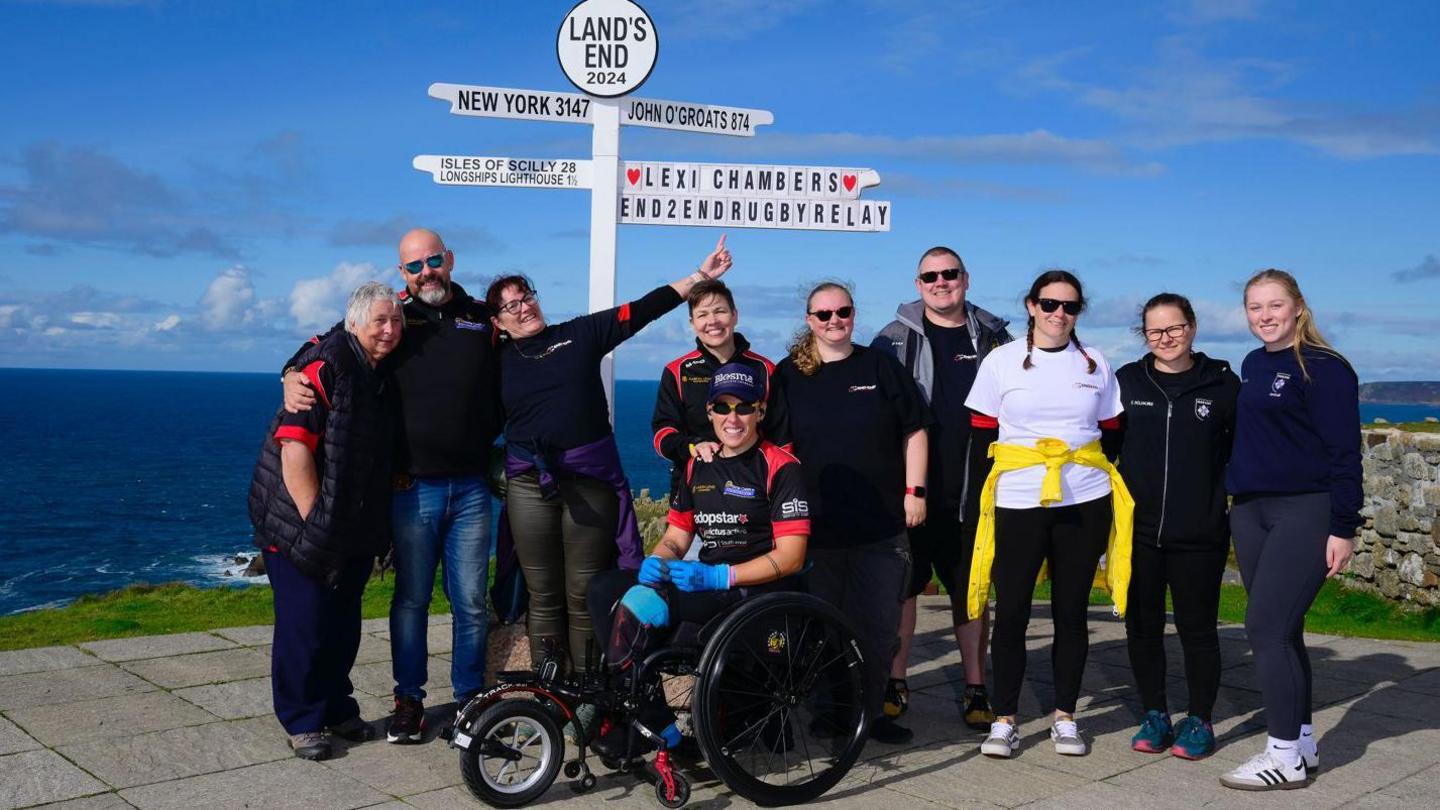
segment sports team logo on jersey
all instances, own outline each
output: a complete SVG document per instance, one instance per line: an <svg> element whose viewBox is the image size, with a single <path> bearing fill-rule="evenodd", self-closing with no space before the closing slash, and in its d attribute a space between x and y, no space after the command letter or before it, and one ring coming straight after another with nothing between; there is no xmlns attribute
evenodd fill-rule
<svg viewBox="0 0 1440 810"><path fill-rule="evenodd" d="M712 484L694 484L691 490L693 494L698 494L707 493L715 491L716 486Z"/></svg>
<svg viewBox="0 0 1440 810"><path fill-rule="evenodd" d="M1194 412L1197 419L1203 421L1208 418L1212 410L1213 401L1208 399L1200 399L1195 399Z"/></svg>
<svg viewBox="0 0 1440 810"><path fill-rule="evenodd" d="M1276 372L1275 376L1270 387L1270 396L1275 397L1281 396L1281 392L1291 375L1283 372Z"/></svg>
<svg viewBox="0 0 1440 810"><path fill-rule="evenodd" d="M799 498L795 498L781 504L781 512L782 518L787 520L805 517L809 517L808 502Z"/></svg>
<svg viewBox="0 0 1440 810"><path fill-rule="evenodd" d="M453 324L459 329L478 331L488 331L489 325L482 322L472 321L456 318Z"/></svg>
<svg viewBox="0 0 1440 810"><path fill-rule="evenodd" d="M873 384L869 385L851 385L848 390L851 393L877 390L876 389L878 385Z"/></svg>
<svg viewBox="0 0 1440 810"><path fill-rule="evenodd" d="M730 481L726 481L723 491L724 495L748 498L752 498L756 497L756 491L754 487L744 487L736 485Z"/></svg>
<svg viewBox="0 0 1440 810"><path fill-rule="evenodd" d="M976 360L979 355L973 354L956 353L953 358L953 361L958 363Z"/></svg>

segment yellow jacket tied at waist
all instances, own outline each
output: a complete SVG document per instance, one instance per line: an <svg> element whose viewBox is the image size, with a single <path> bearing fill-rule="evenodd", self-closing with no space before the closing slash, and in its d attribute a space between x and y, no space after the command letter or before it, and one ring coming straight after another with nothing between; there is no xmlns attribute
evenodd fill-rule
<svg viewBox="0 0 1440 810"><path fill-rule="evenodd" d="M979 520L977 528L967 596L967 611L970 619L980 618L989 597L991 569L995 554L996 483L1005 472L1045 464L1040 506L1048 507L1062 501L1061 470L1065 464L1075 463L1103 470L1110 476L1113 519L1106 555L1105 582L1118 615L1125 615L1131 566L1134 502L1119 472L1104 455L1099 442L1094 441L1073 451L1064 441L1052 438L1041 438L1034 447L1011 444L992 443L988 453L995 461L981 491Z"/></svg>

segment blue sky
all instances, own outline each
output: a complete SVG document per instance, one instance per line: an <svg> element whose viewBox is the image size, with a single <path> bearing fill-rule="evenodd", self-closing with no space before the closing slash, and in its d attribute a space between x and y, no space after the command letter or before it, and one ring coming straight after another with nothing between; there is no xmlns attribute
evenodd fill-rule
<svg viewBox="0 0 1440 810"><path fill-rule="evenodd" d="M1028 281L1045 266L1070 267L1085 280L1092 307L1079 324L1084 339L1125 360L1142 350L1127 330L1141 301L1164 288L1190 295L1200 315L1200 348L1236 361L1253 346L1240 313L1238 284L1260 267L1284 267L1299 276L1322 328L1368 380L1436 378L1440 347L1429 335L1440 284L1440 105L1440 4L1234 1L1136 3L912 2L908 0L650 0L660 40L659 62L640 96L769 109L776 121L749 139L625 128L621 155L635 159L874 167L883 181L864 196L894 202L894 229L884 234L741 230L729 233L743 332L774 357L801 320L803 290L824 277L853 281L865 338L909 298L917 256L934 243L954 246L972 271L972 300L1013 317ZM457 254L456 278L477 294L495 273L522 271L536 279L551 320L579 313L586 303L588 194L563 191L440 187L409 163L419 153L588 158L588 126L457 117L425 91L435 81L571 91L555 60L554 35L570 3L340 3L185 1L0 2L0 34L9 67L0 94L0 366L275 371L300 338L337 319L347 290L373 276L399 285L393 245L410 225L437 227ZM619 230L619 296L633 297L692 268L719 235L712 229L626 225ZM683 315L671 315L619 351L620 377L650 378L690 340Z"/></svg>

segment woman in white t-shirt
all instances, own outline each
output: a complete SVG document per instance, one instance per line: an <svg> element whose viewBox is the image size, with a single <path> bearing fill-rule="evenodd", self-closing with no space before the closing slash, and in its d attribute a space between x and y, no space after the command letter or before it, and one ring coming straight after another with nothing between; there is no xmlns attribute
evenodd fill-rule
<svg viewBox="0 0 1440 810"><path fill-rule="evenodd" d="M972 410L972 456L982 465L998 430L994 467L984 487L972 581L971 607L986 600L986 572L995 585L996 608L991 651L994 679L993 708L997 718L980 750L988 756L1009 757L1019 745L1016 716L1026 660L1025 641L1035 583L1043 564L1049 564L1054 632L1052 652L1056 706L1051 733L1058 754L1084 755L1089 749L1076 728L1074 713L1088 650L1087 601L1100 557L1106 552L1112 529L1112 467L1099 450L1102 428L1117 428L1122 408L1113 369L1096 349L1081 344L1074 327L1086 304L1079 279L1067 271L1050 270L1036 278L1024 300L1030 317L1026 338L991 350L982 363L965 405ZM993 513L993 535L986 525Z"/></svg>

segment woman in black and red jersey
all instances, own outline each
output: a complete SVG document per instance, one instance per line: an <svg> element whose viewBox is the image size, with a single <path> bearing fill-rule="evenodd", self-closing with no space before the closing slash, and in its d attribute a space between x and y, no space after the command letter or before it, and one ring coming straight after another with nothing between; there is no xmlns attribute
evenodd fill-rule
<svg viewBox="0 0 1440 810"><path fill-rule="evenodd" d="M711 462L691 458L672 500L666 533L638 571L610 570L593 576L588 591L589 609L610 670L620 674L664 642L672 628L683 622L702 624L757 592L792 588L792 579L804 565L810 528L809 508L799 464L793 455L761 438L757 428L765 413L765 386L753 367L735 362L718 368L710 383L706 409L720 445ZM659 699L641 706L637 718L642 737L653 745L675 746L681 738L672 711ZM627 729L619 728L597 740L593 747L603 755L619 758L640 753L626 750ZM691 543L701 543L697 562L683 560Z"/></svg>

